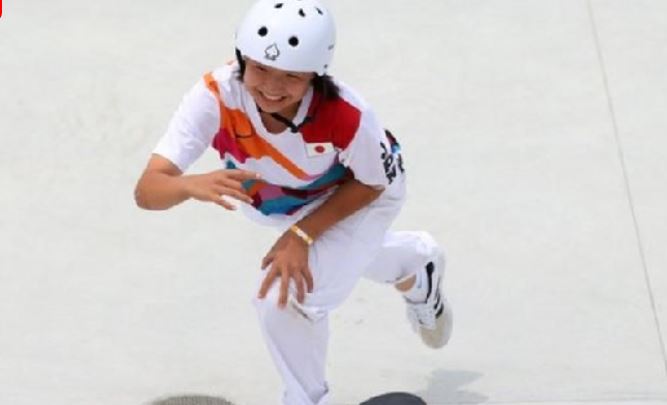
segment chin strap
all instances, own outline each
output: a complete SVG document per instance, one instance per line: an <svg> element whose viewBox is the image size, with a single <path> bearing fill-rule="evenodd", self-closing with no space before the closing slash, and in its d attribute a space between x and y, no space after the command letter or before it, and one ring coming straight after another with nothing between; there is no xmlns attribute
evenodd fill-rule
<svg viewBox="0 0 667 405"><path fill-rule="evenodd" d="M261 113L266 113L276 120L285 125L290 129L292 133L296 133L300 131L300 129L312 120L312 116L306 116L300 124L296 125L292 121L281 115L277 113L268 113L257 106L258 111Z"/></svg>
<svg viewBox="0 0 667 405"><path fill-rule="evenodd" d="M312 115L307 115L301 123L297 125L292 121L285 117L277 113L268 113L262 109L257 105L258 112L268 114L273 118L288 127L292 133L296 133L300 131L304 126L312 121L316 115L319 109L321 103L318 101L315 107Z"/></svg>

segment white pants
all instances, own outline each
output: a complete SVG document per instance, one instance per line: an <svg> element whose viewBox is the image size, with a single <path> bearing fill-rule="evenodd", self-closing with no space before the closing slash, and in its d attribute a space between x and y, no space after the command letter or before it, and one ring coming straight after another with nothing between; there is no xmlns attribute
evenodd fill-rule
<svg viewBox="0 0 667 405"><path fill-rule="evenodd" d="M375 281L392 284L408 277L435 258L437 245L431 236L424 232L393 232L387 231L403 205L403 192L385 195L334 226L322 235L311 247L309 253L309 264L314 280L313 293L307 293L304 304L297 303L295 290L291 289L290 304L284 309L277 308L279 282L275 282L265 300L254 299L264 339L285 386L282 402L286 405L323 405L327 404L328 390L325 375L325 367L329 333L328 326L328 314L345 300L361 277L369 278Z"/></svg>

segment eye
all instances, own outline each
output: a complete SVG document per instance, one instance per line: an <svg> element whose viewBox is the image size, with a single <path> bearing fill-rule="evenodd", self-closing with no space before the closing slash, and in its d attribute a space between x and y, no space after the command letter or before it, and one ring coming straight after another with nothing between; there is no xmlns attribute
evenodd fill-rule
<svg viewBox="0 0 667 405"><path fill-rule="evenodd" d="M308 80L308 78L298 74L287 74L287 76L286 76L291 82L295 83L300 82L298 83L304 82Z"/></svg>
<svg viewBox="0 0 667 405"><path fill-rule="evenodd" d="M252 62L248 64L254 69L262 72L266 72L266 70L263 66L253 62Z"/></svg>

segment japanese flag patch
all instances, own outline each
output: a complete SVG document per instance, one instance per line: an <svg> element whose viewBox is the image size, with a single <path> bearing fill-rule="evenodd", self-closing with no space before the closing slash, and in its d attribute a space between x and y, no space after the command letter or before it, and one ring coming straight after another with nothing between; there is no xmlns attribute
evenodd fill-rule
<svg viewBox="0 0 667 405"><path fill-rule="evenodd" d="M315 157L323 155L334 152L335 149L333 144L329 142L323 143L306 143L306 149L308 157Z"/></svg>

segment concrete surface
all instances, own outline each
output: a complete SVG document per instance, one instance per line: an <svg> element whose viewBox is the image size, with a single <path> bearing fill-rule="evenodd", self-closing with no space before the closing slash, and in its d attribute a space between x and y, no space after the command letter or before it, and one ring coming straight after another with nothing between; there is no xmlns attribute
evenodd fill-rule
<svg viewBox="0 0 667 405"><path fill-rule="evenodd" d="M411 197L395 228L430 230L447 249L449 258L447 286L457 323L450 345L438 353L425 349L408 328L401 299L386 287L363 281L333 319L329 368L334 405L353 404L386 391L408 391L423 396L429 404L597 404L650 405L667 403L665 344L667 329L667 113L667 2L660 0L421 0L330 1L340 28L333 73L359 89L403 143ZM233 30L250 1L137 1L5 1L0 22L0 296L0 403L15 405L223 405L227 399L238 405L276 405L281 385L261 341L250 299L254 294L259 260L277 236L217 207L190 202L167 212L146 212L134 207L131 190L183 93L206 71L231 58ZM211 152L191 170L197 172L218 167Z"/></svg>

